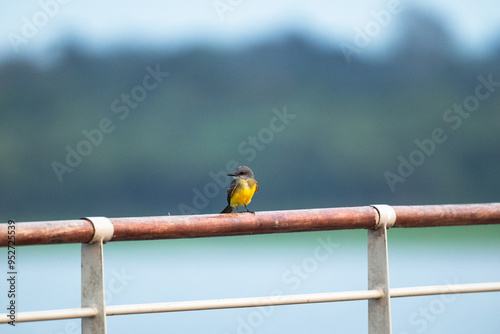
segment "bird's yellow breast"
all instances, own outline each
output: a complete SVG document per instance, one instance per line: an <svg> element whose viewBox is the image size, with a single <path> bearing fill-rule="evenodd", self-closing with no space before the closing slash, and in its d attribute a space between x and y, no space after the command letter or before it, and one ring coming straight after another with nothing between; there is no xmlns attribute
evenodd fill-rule
<svg viewBox="0 0 500 334"><path fill-rule="evenodd" d="M257 188L257 182L252 179L250 180L238 179L230 200L230 205L233 207L248 205L250 202Z"/></svg>

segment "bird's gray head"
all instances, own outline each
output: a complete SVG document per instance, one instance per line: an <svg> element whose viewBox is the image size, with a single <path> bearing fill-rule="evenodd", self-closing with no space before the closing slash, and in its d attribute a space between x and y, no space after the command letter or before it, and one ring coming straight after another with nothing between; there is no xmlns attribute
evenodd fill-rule
<svg viewBox="0 0 500 334"><path fill-rule="evenodd" d="M249 167L245 166L239 166L234 173L228 174L226 175L231 176L238 178L240 178L249 179L254 177L252 170Z"/></svg>

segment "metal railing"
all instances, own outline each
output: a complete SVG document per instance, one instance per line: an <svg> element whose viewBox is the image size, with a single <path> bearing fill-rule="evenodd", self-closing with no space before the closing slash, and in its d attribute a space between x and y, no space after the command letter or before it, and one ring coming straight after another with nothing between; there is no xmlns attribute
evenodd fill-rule
<svg viewBox="0 0 500 334"><path fill-rule="evenodd" d="M77 318L82 318L82 333L106 333L106 317L118 315L267 306L361 300L368 300L368 333L391 333L391 322L390 299L398 297L500 291L500 282L397 288L389 288L387 233L388 228L401 228L500 224L500 203L482 204L422 206L399 206L377 205L362 207L263 212L252 214L238 214L120 218L89 217L76 220L15 223L15 246L72 243L82 243L81 308L16 313L15 322L41 321ZM243 298L105 306L105 300L103 266L103 243L117 241L187 238L315 231L338 230L345 229L368 229L368 290L341 292ZM0 247L9 246L9 224L0 224ZM0 314L0 325L12 321L8 314Z"/></svg>

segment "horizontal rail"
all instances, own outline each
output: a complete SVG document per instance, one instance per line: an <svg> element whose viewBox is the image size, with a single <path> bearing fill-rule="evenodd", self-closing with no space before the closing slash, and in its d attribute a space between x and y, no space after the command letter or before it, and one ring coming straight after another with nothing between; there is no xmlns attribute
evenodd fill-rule
<svg viewBox="0 0 500 334"><path fill-rule="evenodd" d="M114 226L114 235L110 241L145 240L208 237L277 233L353 229L372 229L377 225L378 211L372 205L363 207L339 208L258 212L254 215L246 213L203 215L124 218L109 218ZM396 213L396 221L392 228L403 227L426 227L489 224L500 224L500 203L482 204L415 206L393 206ZM16 223L16 246L70 243L87 243L92 239L94 232L92 223L84 219L72 220ZM0 247L7 247L7 224L0 224Z"/></svg>
<svg viewBox="0 0 500 334"><path fill-rule="evenodd" d="M367 290L359 291L308 294L258 297L226 299L190 301L156 303L106 306L106 316L154 313L222 309L300 304L334 302L377 299L383 296L383 290ZM390 289L390 298L434 295L500 291L500 281L490 283L481 283L448 285L396 288ZM16 322L22 322L52 320L91 317L97 315L97 310L93 308L83 308L79 309L69 309L48 311L24 312L16 314ZM7 323L9 319L6 314L0 314L0 323Z"/></svg>
<svg viewBox="0 0 500 334"><path fill-rule="evenodd" d="M493 282L491 283L485 283L463 284L448 285L430 286L415 287L401 288L392 288L390 291L390 297L393 298L404 297L423 296L430 295L453 294L469 293L490 292L500 291L500 282Z"/></svg>
<svg viewBox="0 0 500 334"><path fill-rule="evenodd" d="M39 321L58 320L80 318L92 317L97 315L97 309L88 307L90 308L61 309L59 310L33 311L34 312L22 312L16 313L16 322L28 322ZM0 323L7 323L12 320L8 316L8 314L0 314Z"/></svg>
<svg viewBox="0 0 500 334"><path fill-rule="evenodd" d="M146 313L175 312L182 311L208 310L219 309L270 306L300 304L333 302L359 300L376 299L382 296L382 290L367 290L365 291L342 292L332 293L325 293L294 295L274 296L243 298L194 301L143 304L110 306L106 307L106 315L124 315Z"/></svg>

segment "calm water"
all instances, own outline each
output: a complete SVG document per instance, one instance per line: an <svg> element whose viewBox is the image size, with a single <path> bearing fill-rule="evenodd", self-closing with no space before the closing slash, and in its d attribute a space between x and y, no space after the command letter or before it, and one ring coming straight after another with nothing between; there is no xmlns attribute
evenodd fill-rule
<svg viewBox="0 0 500 334"><path fill-rule="evenodd" d="M362 290L367 288L366 231L342 231L338 232L305 233L243 237L112 243L105 245L105 275L108 305L225 298ZM248 333L367 333L367 301L238 309L107 317L109 333L218 333L223 334ZM392 287L500 281L500 226L439 229L389 230L390 279ZM393 333L500 333L500 292L391 299ZM18 306L20 311L59 309L80 307L80 245L61 245L57 246L38 246L18 248ZM80 333L80 320L65 320L0 326L0 333ZM7 303L7 281L3 279L0 288L3 304Z"/></svg>

